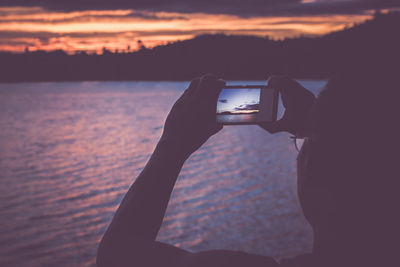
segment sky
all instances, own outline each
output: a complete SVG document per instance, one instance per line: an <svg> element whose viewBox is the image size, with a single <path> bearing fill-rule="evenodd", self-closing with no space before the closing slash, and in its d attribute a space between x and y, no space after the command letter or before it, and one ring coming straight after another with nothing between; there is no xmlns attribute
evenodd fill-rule
<svg viewBox="0 0 400 267"><path fill-rule="evenodd" d="M242 113L253 112L258 111L260 98L260 89L223 89L220 94L218 99L217 108L217 113L220 113L228 111L232 113Z"/></svg>
<svg viewBox="0 0 400 267"><path fill-rule="evenodd" d="M387 12L400 9L400 1L396 0L169 0L22 0L0 0L0 51L22 52L26 49L33 50L54 50L61 49L71 53L78 51L84 51L100 53L104 47L112 51L135 51L142 45L149 47L192 38L197 35L218 33L248 35L268 36L273 39L281 39L302 36L316 36L343 29L371 18L377 9Z"/></svg>

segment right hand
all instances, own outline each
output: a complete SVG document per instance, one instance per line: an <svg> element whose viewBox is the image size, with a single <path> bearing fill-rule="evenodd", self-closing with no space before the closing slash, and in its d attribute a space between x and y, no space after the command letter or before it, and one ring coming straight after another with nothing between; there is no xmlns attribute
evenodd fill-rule
<svg viewBox="0 0 400 267"><path fill-rule="evenodd" d="M217 123L215 117L218 96L226 82L213 75L205 75L200 78L194 79L184 93L176 102L167 117L160 143L164 144L168 144L173 148L175 152L186 158L195 151L213 135L222 129L222 125Z"/></svg>
<svg viewBox="0 0 400 267"><path fill-rule="evenodd" d="M296 81L285 76L273 76L268 81L268 87L278 89L281 95L283 104L285 111L283 116L279 121L259 124L259 126L266 130L270 133L274 133L284 131L288 132L296 136L305 136L308 131L306 128L306 121L309 115L309 112L315 101L315 97L313 93L307 90Z"/></svg>

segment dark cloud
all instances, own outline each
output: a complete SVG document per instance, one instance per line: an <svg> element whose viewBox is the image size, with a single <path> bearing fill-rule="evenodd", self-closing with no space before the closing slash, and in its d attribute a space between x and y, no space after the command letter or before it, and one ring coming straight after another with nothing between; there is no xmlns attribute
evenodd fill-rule
<svg viewBox="0 0 400 267"><path fill-rule="evenodd" d="M4 40L0 39L0 46L4 46L2 45L9 46L21 46L26 47L35 46L37 43L33 40L29 41L19 40Z"/></svg>
<svg viewBox="0 0 400 267"><path fill-rule="evenodd" d="M187 18L180 16L171 16L159 15L159 14L133 10L126 15L98 14L83 14L72 17L64 18L55 18L51 17L49 18L45 16L32 18L25 18L15 19L15 17L8 17L4 14L0 18L0 23L7 23L11 22L16 23L51 23L55 24L59 23L80 22L90 22L96 19L102 19L110 21L115 20L121 21L125 20L129 20L132 18L136 18L148 20L169 21L178 19L181 20L187 20Z"/></svg>
<svg viewBox="0 0 400 267"><path fill-rule="evenodd" d="M238 111L256 110L259 110L259 104L243 104L238 107L235 107L235 110Z"/></svg>
<svg viewBox="0 0 400 267"><path fill-rule="evenodd" d="M396 0L356 0L340 1L342 0L334 1L321 0L314 3L312 3L297 5L293 10L295 14L306 15L331 14L358 14L366 12L364 11L383 9L400 8L400 1Z"/></svg>
<svg viewBox="0 0 400 267"><path fill-rule="evenodd" d="M51 10L63 11L82 10L134 9L138 10L157 11L183 12L184 13L201 12L213 14L234 14L242 16L284 16L322 14L356 14L364 12L366 10L400 7L400 0L358 0L340 1L318 0L312 3L303 4L300 0L249 0L245 1L241 0L172 0L168 1L164 0L65 0L1 0L0 6L39 6Z"/></svg>
<svg viewBox="0 0 400 267"><path fill-rule="evenodd" d="M128 14L124 16L126 17L130 17L147 19L156 20L175 20L177 19L182 20L186 20L188 19L182 16L169 16L151 13L146 12L138 10L133 10Z"/></svg>
<svg viewBox="0 0 400 267"><path fill-rule="evenodd" d="M240 8L244 8L250 10L255 10L261 7L269 7L292 3L298 3L300 0L249 0L245 1L241 0L204 0L200 1L188 0L114 0L107 0L1 0L0 5L5 6L39 6L53 10L92 10L127 9L131 9L165 11L192 12L223 13L233 13Z"/></svg>
<svg viewBox="0 0 400 267"><path fill-rule="evenodd" d="M51 38L65 37L80 38L86 38L107 37L114 37L118 35L123 34L122 32L87 32L65 33L61 33L42 31L0 31L0 40L3 39L28 38L34 38L42 40L47 40Z"/></svg>

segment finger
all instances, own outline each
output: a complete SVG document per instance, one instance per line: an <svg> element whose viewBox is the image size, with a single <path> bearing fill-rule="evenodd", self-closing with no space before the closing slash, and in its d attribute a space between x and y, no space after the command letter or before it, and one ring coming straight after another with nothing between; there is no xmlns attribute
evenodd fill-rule
<svg viewBox="0 0 400 267"><path fill-rule="evenodd" d="M201 101L202 100L209 100L211 96L212 97L218 95L220 90L222 89L225 84L225 82L214 75L208 74L201 77L197 88L194 93L193 97L197 100Z"/></svg>
<svg viewBox="0 0 400 267"><path fill-rule="evenodd" d="M286 122L282 119L274 122L267 122L258 124L259 126L267 131L272 134L283 131L286 131Z"/></svg>
<svg viewBox="0 0 400 267"><path fill-rule="evenodd" d="M297 103L306 104L306 103L300 103L305 101L308 102L312 102L315 98L314 94L305 88L298 82L286 76L272 76L268 81L268 87L275 88L279 90L281 94L282 98L282 102L285 108L293 105Z"/></svg>
<svg viewBox="0 0 400 267"><path fill-rule="evenodd" d="M188 98L192 97L195 93L198 87L200 82L200 78L196 78L192 80L189 86L186 90L188 92L187 97Z"/></svg>
<svg viewBox="0 0 400 267"><path fill-rule="evenodd" d="M302 105L306 104L310 101L314 100L315 96L309 91L301 85L296 81L292 80L288 81L287 81L281 91L283 104L285 105L285 103L295 104L297 103Z"/></svg>
<svg viewBox="0 0 400 267"><path fill-rule="evenodd" d="M276 87L274 86L278 86L275 88L279 88L279 80L281 76L277 76L273 75L274 76L269 77L267 81L267 87L274 88Z"/></svg>
<svg viewBox="0 0 400 267"><path fill-rule="evenodd" d="M174 104L179 105L183 103L188 102L190 98L191 98L199 83L200 79L201 78L194 78L190 83L188 87L176 102L176 103Z"/></svg>
<svg viewBox="0 0 400 267"><path fill-rule="evenodd" d="M271 76L268 80L268 87L279 88L285 87L288 88L304 88L304 87L300 85L297 81L287 76Z"/></svg>
<svg viewBox="0 0 400 267"><path fill-rule="evenodd" d="M226 81L219 79L215 76L211 75L206 75L201 77L198 85L190 101L190 105L204 115L201 115L208 120L215 122L216 110L217 103L219 94L224 86Z"/></svg>
<svg viewBox="0 0 400 267"><path fill-rule="evenodd" d="M223 88L226 84L226 83L223 79L219 79L217 80L218 86L217 84L216 90L213 90L211 95L212 99L212 101L210 103L215 107L216 107L218 100L218 98Z"/></svg>

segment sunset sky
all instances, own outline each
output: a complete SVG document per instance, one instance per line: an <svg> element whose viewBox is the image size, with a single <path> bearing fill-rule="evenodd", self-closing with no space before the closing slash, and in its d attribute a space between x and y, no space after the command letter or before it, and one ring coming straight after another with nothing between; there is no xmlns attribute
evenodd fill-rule
<svg viewBox="0 0 400 267"><path fill-rule="evenodd" d="M81 50L92 52L100 52L104 46L111 50L127 51L129 46L131 51L137 49L139 39L147 47L174 41L188 39L197 35L209 33L246 34L265 36L275 39L305 35L319 35L339 30L371 18L375 10L379 9L385 12L399 9L400 4L398 0L294 0L205 0L201 1L187 0L108 0L0 0L0 50L5 51L23 52L27 47L31 51L39 49L46 50L62 49L70 53Z"/></svg>
<svg viewBox="0 0 400 267"><path fill-rule="evenodd" d="M217 107L217 113L220 113L228 111L232 113L245 113L254 112L258 111L258 105L260 101L260 89L223 89L219 96Z"/></svg>

